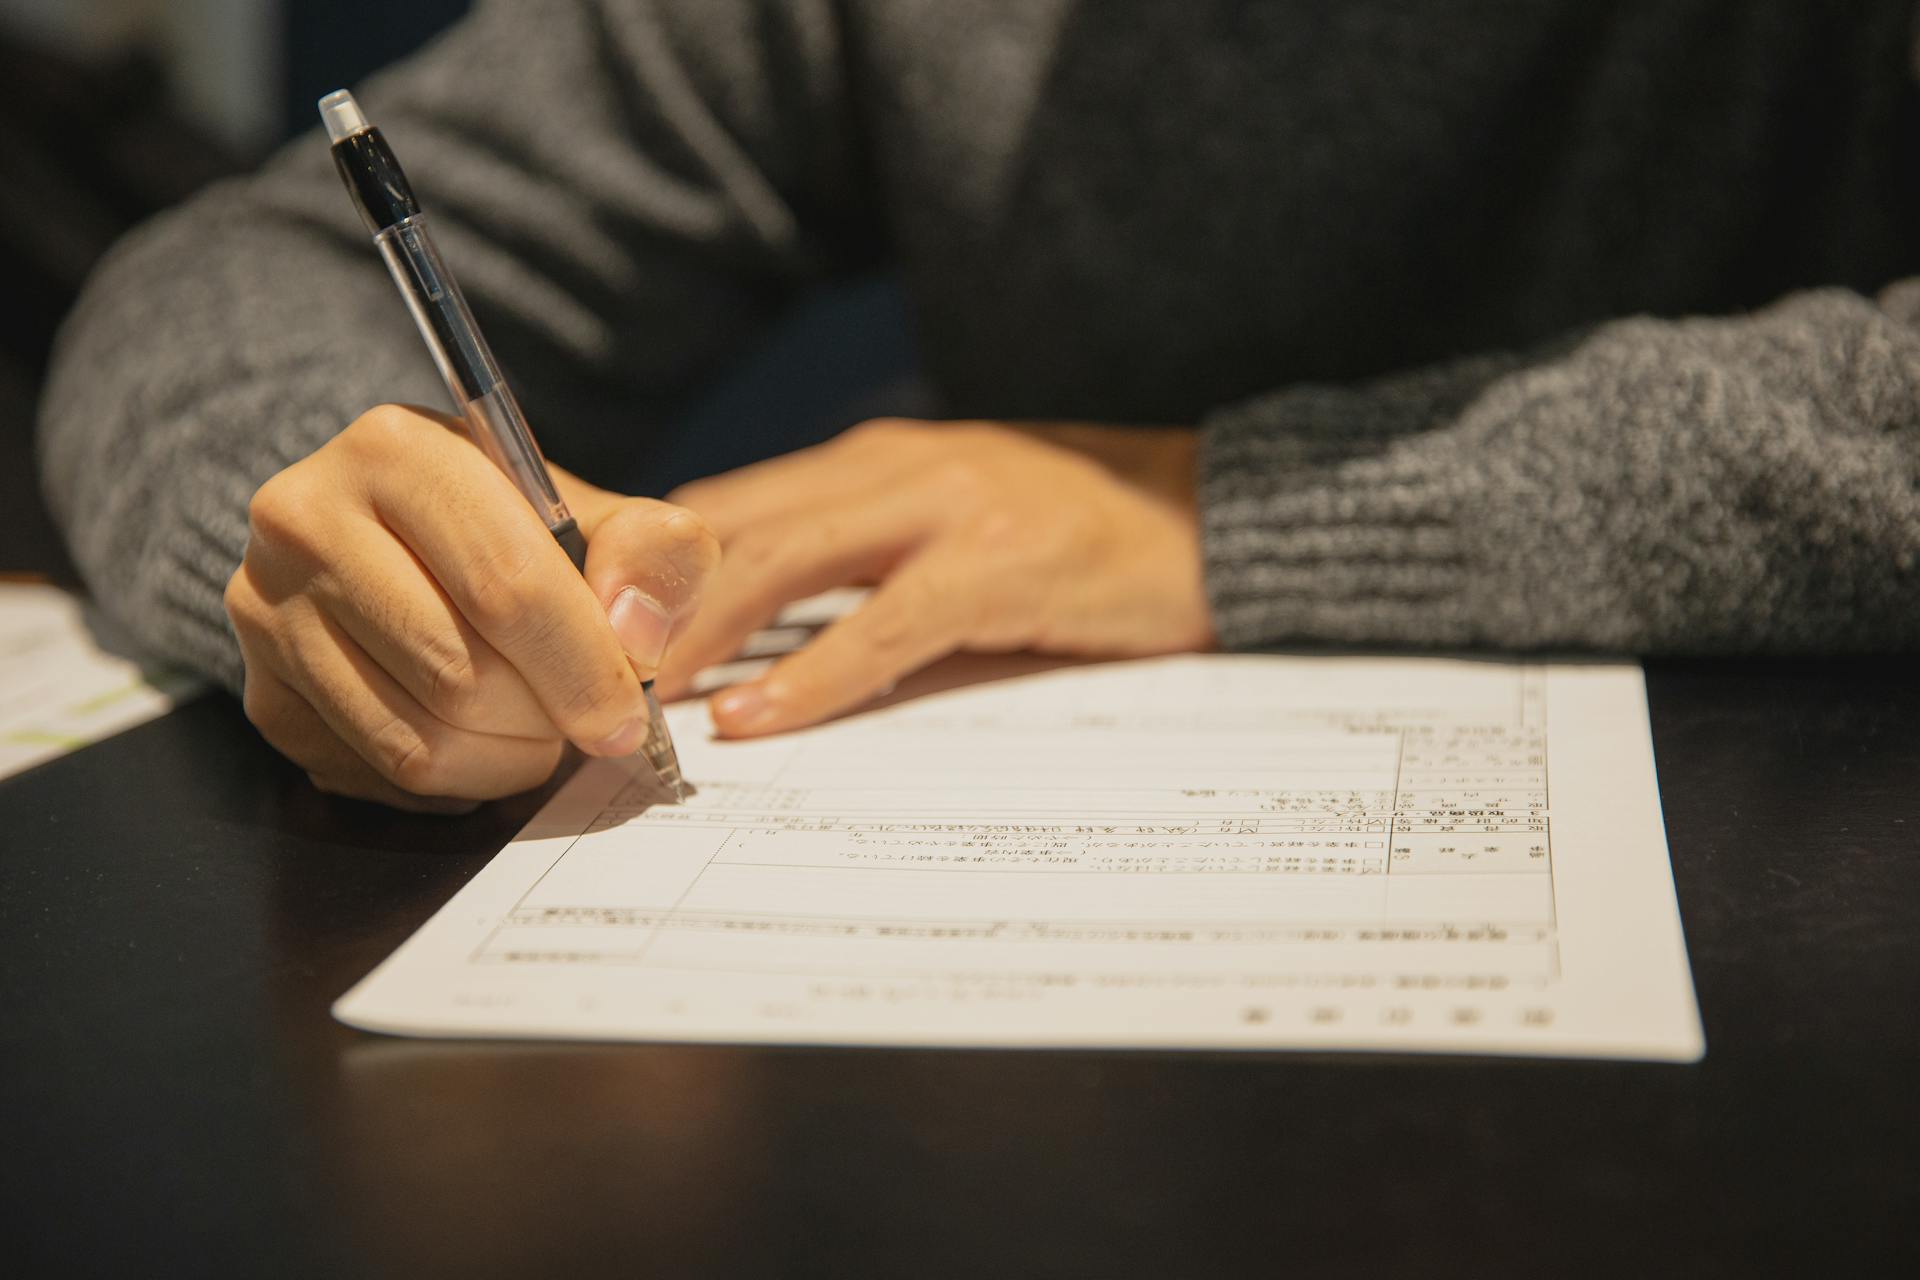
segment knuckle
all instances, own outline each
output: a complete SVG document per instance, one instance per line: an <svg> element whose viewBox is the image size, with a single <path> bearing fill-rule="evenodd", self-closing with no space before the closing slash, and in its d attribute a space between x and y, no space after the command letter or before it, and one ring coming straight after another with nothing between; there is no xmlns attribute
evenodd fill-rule
<svg viewBox="0 0 1920 1280"><path fill-rule="evenodd" d="M424 664L428 672L424 700L429 710L450 723L463 724L470 720L483 703L485 694L483 681L471 654L460 644L425 641Z"/></svg>
<svg viewBox="0 0 1920 1280"><path fill-rule="evenodd" d="M534 584L538 558L525 549L496 548L481 555L477 562L467 603L471 622L489 635L523 635L543 625L543 611L531 607L530 589Z"/></svg>
<svg viewBox="0 0 1920 1280"><path fill-rule="evenodd" d="M428 736L406 721L396 718L374 733L368 744L375 769L385 778L402 789L415 794L432 794L444 784L447 769L444 753L436 749Z"/></svg>
<svg viewBox="0 0 1920 1280"><path fill-rule="evenodd" d="M275 602L268 599L244 568L230 578L223 596L223 604L235 639L249 668L260 660L275 668L285 667L292 646L289 633L293 628L286 614Z"/></svg>
<svg viewBox="0 0 1920 1280"><path fill-rule="evenodd" d="M247 572L243 565L230 576L222 594L223 608L236 632L253 629L257 624L258 619L255 611L257 596L247 578Z"/></svg>
<svg viewBox="0 0 1920 1280"><path fill-rule="evenodd" d="M674 543L670 553L676 562L693 563L709 569L721 553L719 540L707 522L693 510L681 510L671 515L663 524L662 531Z"/></svg>
<svg viewBox="0 0 1920 1280"><path fill-rule="evenodd" d="M315 459L307 459L276 474L257 490L248 504L249 540L244 559L264 569L305 574L335 558L339 552L333 520L339 501L338 488L324 484L315 470Z"/></svg>
<svg viewBox="0 0 1920 1280"><path fill-rule="evenodd" d="M354 420L339 437L344 445L366 455L378 458L404 457L410 450L410 440L418 428L418 418L413 412L397 404L380 404L366 411Z"/></svg>
<svg viewBox="0 0 1920 1280"><path fill-rule="evenodd" d="M250 533L255 541L282 542L298 540L304 514L310 510L310 494L303 466L296 464L273 475L256 490L249 502L247 510Z"/></svg>

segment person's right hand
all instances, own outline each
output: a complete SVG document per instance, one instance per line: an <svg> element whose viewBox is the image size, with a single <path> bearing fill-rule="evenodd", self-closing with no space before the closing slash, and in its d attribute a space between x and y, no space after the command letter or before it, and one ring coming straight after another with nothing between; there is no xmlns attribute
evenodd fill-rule
<svg viewBox="0 0 1920 1280"><path fill-rule="evenodd" d="M718 557L717 544L697 515L667 504L608 493L553 468L554 478L589 544L584 580L523 497L450 417L390 404L369 411L317 452L268 480L250 502L250 543L224 597L246 666L244 709L264 737L327 791L418 810L455 811L538 785L554 771L568 741L594 756L630 755L644 739L648 718L642 689Z"/></svg>

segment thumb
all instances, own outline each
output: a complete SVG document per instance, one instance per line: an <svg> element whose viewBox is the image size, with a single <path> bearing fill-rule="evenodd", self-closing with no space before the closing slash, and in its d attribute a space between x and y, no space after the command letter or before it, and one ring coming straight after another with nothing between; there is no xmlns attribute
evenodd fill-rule
<svg viewBox="0 0 1920 1280"><path fill-rule="evenodd" d="M593 512L592 526L582 521L588 540L585 574L629 660L642 680L654 678L668 643L678 627L691 616L707 577L719 560L719 544L702 520L689 510L649 499L622 499Z"/></svg>

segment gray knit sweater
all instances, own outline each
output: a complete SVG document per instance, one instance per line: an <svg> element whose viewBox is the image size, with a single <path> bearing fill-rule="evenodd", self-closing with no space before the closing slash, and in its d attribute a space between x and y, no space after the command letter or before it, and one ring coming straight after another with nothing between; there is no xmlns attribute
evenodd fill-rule
<svg viewBox="0 0 1920 1280"><path fill-rule="evenodd" d="M1214 622L1232 647L1296 641L1657 651L1848 650L1920 643L1920 286L1920 167L1909 1L1273 0L499 0L360 93L407 166L551 456L608 483L658 442L667 407L727 366L781 311L822 281L886 265L904 280L930 379L955 415L1202 424L1200 495ZM101 601L159 650L237 684L240 666L219 596L243 549L251 491L380 400L444 403L444 394L329 165L322 139L306 135L254 177L221 185L127 239L100 269L64 332L42 418L45 484Z"/></svg>

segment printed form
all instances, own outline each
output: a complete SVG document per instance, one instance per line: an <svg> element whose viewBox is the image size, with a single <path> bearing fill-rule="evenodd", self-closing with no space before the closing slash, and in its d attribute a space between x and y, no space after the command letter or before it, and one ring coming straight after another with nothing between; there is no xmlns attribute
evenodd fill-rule
<svg viewBox="0 0 1920 1280"><path fill-rule="evenodd" d="M1255 655L1182 657L1066 668L934 693L790 736L735 743L713 741L700 703L669 710L693 797L675 806L625 761L585 765L514 840L403 947L335 1006L341 1020L369 1030L418 1035L886 1045L1393 1050L1697 1060L1704 1050L1660 815L1642 674L1637 665Z"/></svg>

